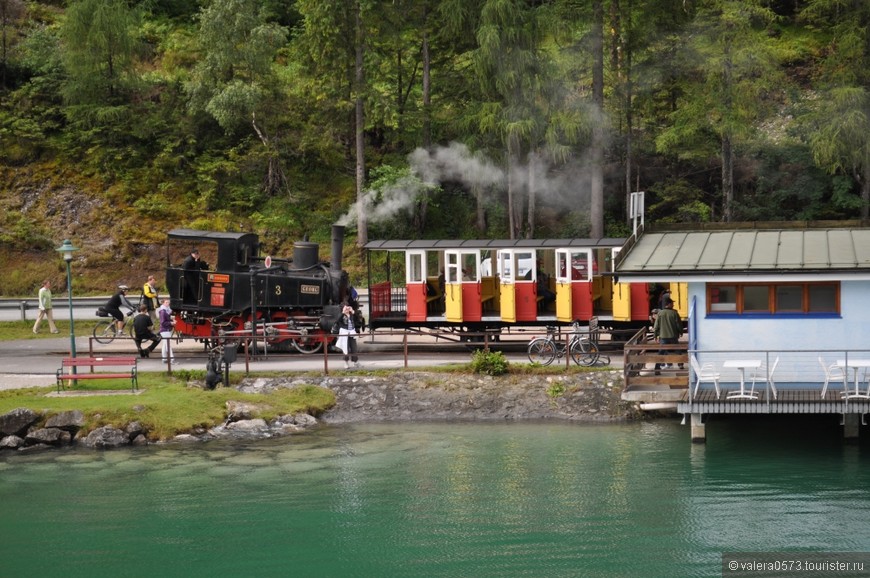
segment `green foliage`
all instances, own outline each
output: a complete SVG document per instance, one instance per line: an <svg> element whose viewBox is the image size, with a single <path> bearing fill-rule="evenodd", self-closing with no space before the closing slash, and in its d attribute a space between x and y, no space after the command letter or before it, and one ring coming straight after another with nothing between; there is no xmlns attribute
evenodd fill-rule
<svg viewBox="0 0 870 578"><path fill-rule="evenodd" d="M72 104L101 106L121 102L126 92L135 80L134 62L140 48L136 35L141 15L123 0L76 0L68 6L61 30L63 42L64 66L68 75L63 90L66 101Z"/></svg>
<svg viewBox="0 0 870 578"><path fill-rule="evenodd" d="M558 381L554 381L549 384L546 391L547 395L552 398L557 398L563 396L566 391L566 387L563 383Z"/></svg>
<svg viewBox="0 0 870 578"><path fill-rule="evenodd" d="M234 132L249 126L258 112L263 113L264 102L272 92L276 78L272 70L272 64L278 50L286 41L288 31L281 26L266 21L266 16L258 0L214 0L201 12L198 43L203 57L195 65L190 81L186 84L192 111L203 110L210 114L225 131Z"/></svg>
<svg viewBox="0 0 870 578"><path fill-rule="evenodd" d="M823 0L773 4L755 0L613 3L607 19L604 108L590 108L592 19L589 3L504 0L441 0L434 2L223 0L128 2L121 0L18 3L26 10L3 23L9 42L0 80L0 161L2 168L0 238L5 250L51 252L62 227L90 236L98 219L113 218L116 245L94 250L87 267L134 254L125 246L146 225L149 238L175 225L230 230L253 227L268 245L280 249L304 233L325 238L329 225L347 214L355 201L354 98L361 95L365 103L366 184L377 207L395 206L394 189L424 194L389 217L370 222L370 238L503 238L511 236L504 185L474 191L461 171L431 190L409 180L409 151L457 142L488 156L499 167L516 169L514 215L530 210L523 172L530 154L546 160L548 183L565 180L578 192L568 207L537 195L535 236L589 237L589 206L582 200L587 175L567 177L566 167L584 164L593 126L603 127L607 138L604 167L606 236L625 236L625 188L647 190L648 222L706 221L722 218L722 137L733 144L735 219L853 218L868 210L859 193L867 177L870 3ZM73 183L81 205L74 211L48 214L43 200ZM14 264L6 279L25 292L44 270ZM355 49L362 40L365 86L354 84ZM23 197L39 198L30 213L16 210ZM424 102L423 68L428 65L429 92ZM431 60L421 60L424 32Z"/></svg>
<svg viewBox="0 0 870 578"><path fill-rule="evenodd" d="M648 212L649 218L657 221L670 223L691 222L702 222L709 221L711 216L711 208L703 200L705 195L704 191L683 180L665 182L651 188L647 197Z"/></svg>
<svg viewBox="0 0 870 578"><path fill-rule="evenodd" d="M509 369L509 364L502 351L495 352L481 349L473 352L470 366L473 373L480 373L492 376L502 375L508 373Z"/></svg>

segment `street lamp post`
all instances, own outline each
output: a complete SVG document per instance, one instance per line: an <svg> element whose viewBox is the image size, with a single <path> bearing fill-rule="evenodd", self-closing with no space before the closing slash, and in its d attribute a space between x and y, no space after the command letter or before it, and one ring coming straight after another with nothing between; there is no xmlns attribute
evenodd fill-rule
<svg viewBox="0 0 870 578"><path fill-rule="evenodd" d="M72 358L76 358L76 349L74 327L74 320L72 294L71 267L71 262L73 258L72 253L79 249L72 245L71 240L66 239L59 248L55 249L61 253L66 264L67 278L67 288L69 304L70 328L70 353ZM74 365L71 372L76 373L76 368Z"/></svg>

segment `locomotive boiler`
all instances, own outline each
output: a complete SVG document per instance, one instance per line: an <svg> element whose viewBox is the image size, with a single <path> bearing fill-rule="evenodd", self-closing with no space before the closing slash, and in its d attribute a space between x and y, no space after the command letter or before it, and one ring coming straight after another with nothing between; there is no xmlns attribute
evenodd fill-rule
<svg viewBox="0 0 870 578"><path fill-rule="evenodd" d="M295 242L291 260L261 255L259 237L255 234L176 229L168 232L166 279L170 302L176 321L175 330L181 336L207 341L221 336L254 335L279 348L294 348L301 352L312 353L320 350L332 324L339 314L341 303L349 298L349 276L342 269L344 227L336 225L333 229L330 261L320 260L318 244L305 241ZM198 252L199 260L191 256Z"/></svg>

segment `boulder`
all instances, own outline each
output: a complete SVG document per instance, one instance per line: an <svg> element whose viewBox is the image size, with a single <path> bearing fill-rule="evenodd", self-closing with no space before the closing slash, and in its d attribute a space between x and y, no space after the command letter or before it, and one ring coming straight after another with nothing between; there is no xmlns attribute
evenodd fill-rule
<svg viewBox="0 0 870 578"><path fill-rule="evenodd" d="M25 438L26 445L44 444L54 446L68 445L73 437L69 432L53 426L34 430L28 433Z"/></svg>
<svg viewBox="0 0 870 578"><path fill-rule="evenodd" d="M1 438L0 441L0 449L17 449L25 445L24 439L18 436L14 435L9 435Z"/></svg>
<svg viewBox="0 0 870 578"><path fill-rule="evenodd" d="M9 412L0 416L0 436L11 435L24 433L27 429L39 419L39 415L31 409L25 408L17 408Z"/></svg>
<svg viewBox="0 0 870 578"><path fill-rule="evenodd" d="M82 443L86 446L99 449L106 448L110 448L128 445L130 440L128 434L124 431L111 426L104 426L91 431Z"/></svg>
<svg viewBox="0 0 870 578"><path fill-rule="evenodd" d="M260 411L261 407L255 404L231 400L226 401L227 413L227 422L233 422L252 419L254 415Z"/></svg>
<svg viewBox="0 0 870 578"><path fill-rule="evenodd" d="M76 432L85 424L84 414L78 410L71 410L61 412L50 417L46 421L45 428L57 428L72 433Z"/></svg>
<svg viewBox="0 0 870 578"><path fill-rule="evenodd" d="M125 431L128 436L128 439L133 440L140 436L144 434L144 429L140 422L134 421L127 424Z"/></svg>
<svg viewBox="0 0 870 578"><path fill-rule="evenodd" d="M268 426L264 419L255 419L241 420L227 424L226 429L237 432L241 431L252 432L261 432L267 430Z"/></svg>

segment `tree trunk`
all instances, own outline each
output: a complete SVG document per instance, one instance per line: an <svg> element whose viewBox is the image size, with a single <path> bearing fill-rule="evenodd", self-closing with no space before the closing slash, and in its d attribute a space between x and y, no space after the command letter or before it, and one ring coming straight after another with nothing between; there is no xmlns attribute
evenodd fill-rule
<svg viewBox="0 0 870 578"><path fill-rule="evenodd" d="M486 218L484 205L485 201L484 189L478 184L473 184L473 192L476 202L476 229L482 239L486 232Z"/></svg>
<svg viewBox="0 0 870 578"><path fill-rule="evenodd" d="M604 222L603 159L603 141L604 131L601 121L596 121L592 132L591 155L591 164L590 235L594 240L604 237ZM603 11L602 0L593 0L593 11L592 47L593 55L593 84L592 88L593 102L599 115L604 115L603 78L604 52L603 47Z"/></svg>
<svg viewBox="0 0 870 578"><path fill-rule="evenodd" d="M356 40L355 45L355 126L356 178L357 218L357 242L360 247L367 243L367 218L365 202L365 154L364 131L365 126L363 97L365 80L363 63L364 59L364 42L365 38L362 23L360 2L356 2L355 7Z"/></svg>
<svg viewBox="0 0 870 578"><path fill-rule="evenodd" d="M858 178L861 185L861 195L863 201L861 215L864 220L870 218L870 158L865 158L862 168L861 173L862 178ZM865 155L865 157L870 156L870 155Z"/></svg>
<svg viewBox="0 0 870 578"><path fill-rule="evenodd" d="M541 167L540 157L537 152L530 152L528 156L528 163L529 167L528 174L528 208L526 238L530 239L534 238L536 221L536 200L537 182L536 178Z"/></svg>
<svg viewBox="0 0 870 578"><path fill-rule="evenodd" d="M513 148L509 142L507 161L507 182L508 204L509 228L509 238L514 239L518 238L518 225L514 203L515 203L515 198L513 168Z"/></svg>
<svg viewBox="0 0 870 578"><path fill-rule="evenodd" d="M733 197L734 193L733 186L733 155L731 139L729 135L725 134L722 138L722 148L721 152L722 162L723 211L723 217L725 222L729 222L732 220L733 206Z"/></svg>
<svg viewBox="0 0 870 578"><path fill-rule="evenodd" d="M431 69L428 36L428 9L424 16L423 34L421 51L422 65L422 126L422 145L425 150L431 150ZM425 226L428 208L428 199L426 193L420 197L417 214L417 231L422 234ZM478 198L478 227L481 221L482 203ZM485 226L481 231L485 230Z"/></svg>

